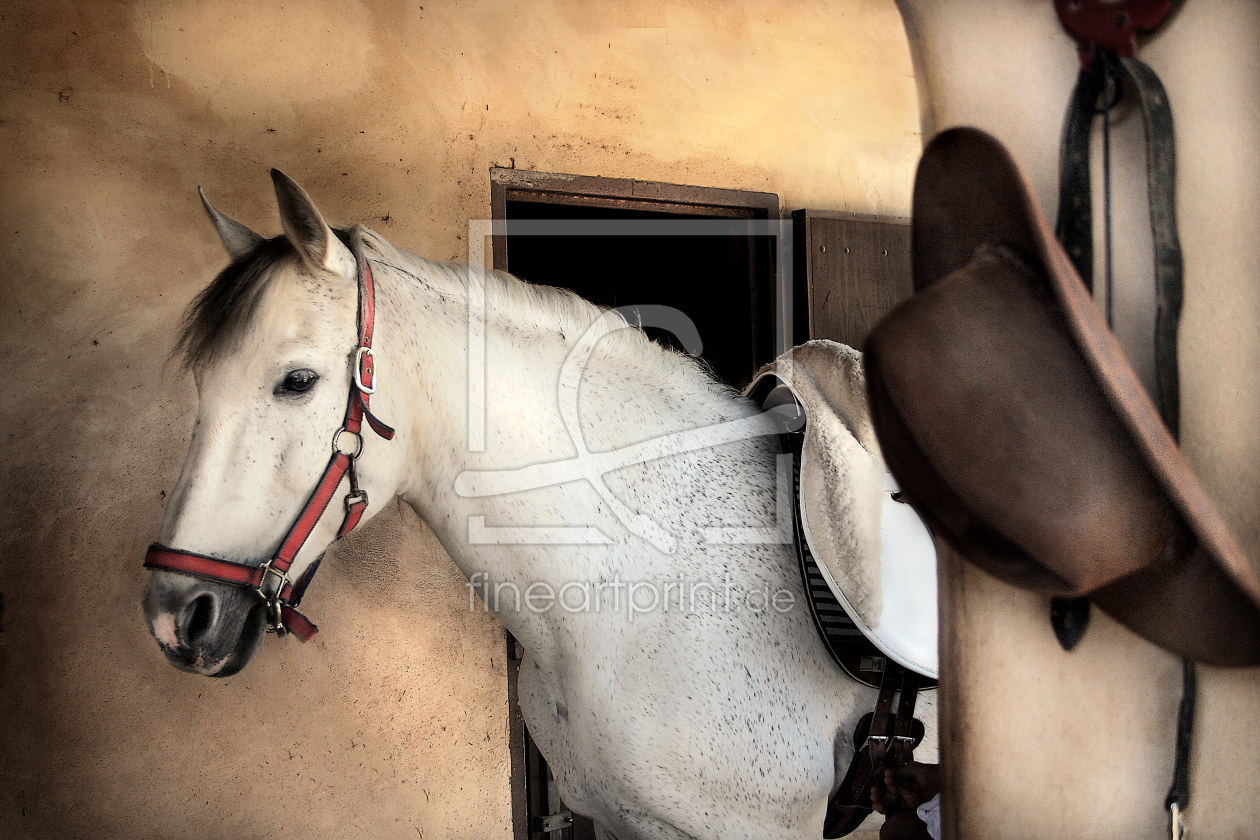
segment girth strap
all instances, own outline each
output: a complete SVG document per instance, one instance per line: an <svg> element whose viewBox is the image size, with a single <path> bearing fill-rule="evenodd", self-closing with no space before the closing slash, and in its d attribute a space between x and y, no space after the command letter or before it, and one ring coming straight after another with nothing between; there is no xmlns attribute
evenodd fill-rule
<svg viewBox="0 0 1260 840"><path fill-rule="evenodd" d="M912 717L919 685L919 675L904 668L889 658L886 663L874 710L859 721L854 733L855 752L841 785L829 801L823 836L828 840L845 836L856 830L872 811L871 791L885 769L897 769L912 761L912 751L924 735L923 725ZM896 713L892 713L894 693L900 688L900 696Z"/></svg>

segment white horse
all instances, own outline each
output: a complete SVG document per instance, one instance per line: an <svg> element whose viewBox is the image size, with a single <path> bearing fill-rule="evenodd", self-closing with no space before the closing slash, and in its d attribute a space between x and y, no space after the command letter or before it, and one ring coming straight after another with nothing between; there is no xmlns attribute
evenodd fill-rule
<svg viewBox="0 0 1260 840"><path fill-rule="evenodd" d="M520 709L568 804L613 838L820 838L827 802L853 755L851 732L876 695L833 665L812 624L793 547L773 539L741 545L733 529L772 530L776 515L776 452L755 407L712 378L695 360L652 343L639 331L567 292L416 257L363 228L333 233L301 187L274 172L285 235L267 241L206 205L233 260L193 305L182 341L201 399L189 453L162 526L160 544L252 568L272 556L322 475L330 447L362 451L355 469L371 517L398 495L426 521L486 604L526 649L519 680ZM252 590L162 569L152 575L143 606L150 628L172 665L195 673L224 677L243 668L261 643L269 616ZM337 432L355 376L379 380L370 411L398 430L392 441ZM374 374L365 373L354 353L361 265L369 269L375 285ZM289 578L301 578L334 540L341 515L320 515L293 559ZM925 696L920 715L935 728L934 698Z"/></svg>

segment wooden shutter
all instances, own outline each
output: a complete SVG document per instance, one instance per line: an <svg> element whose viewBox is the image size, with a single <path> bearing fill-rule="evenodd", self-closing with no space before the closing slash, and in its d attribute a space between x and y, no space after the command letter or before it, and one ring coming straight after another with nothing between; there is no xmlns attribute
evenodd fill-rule
<svg viewBox="0 0 1260 840"><path fill-rule="evenodd" d="M797 333L801 337L802 326L808 325L808 338L828 338L861 350L869 331L893 308L912 294L909 220L822 211L798 210L793 212L794 263Z"/></svg>

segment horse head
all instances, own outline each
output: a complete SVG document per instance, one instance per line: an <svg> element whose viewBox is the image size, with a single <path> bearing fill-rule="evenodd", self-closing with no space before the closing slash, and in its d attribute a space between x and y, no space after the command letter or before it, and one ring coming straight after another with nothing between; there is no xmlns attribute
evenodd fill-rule
<svg viewBox="0 0 1260 840"><path fill-rule="evenodd" d="M272 170L284 234L268 240L216 211L202 193L203 203L233 261L190 305L179 346L196 381L199 405L185 465L167 505L158 543L150 550L146 565L154 569L142 604L148 627L171 664L184 671L222 677L240 671L257 651L266 631L289 628L305 639L315 628L293 609L324 551L338 536L394 497L387 457L358 459L364 448L359 422L366 418L385 438L394 433L370 415L368 399L376 384L375 356L371 348L372 281L366 262L355 254L355 232L332 231L302 188L280 172ZM345 518L337 511L345 493Z"/></svg>

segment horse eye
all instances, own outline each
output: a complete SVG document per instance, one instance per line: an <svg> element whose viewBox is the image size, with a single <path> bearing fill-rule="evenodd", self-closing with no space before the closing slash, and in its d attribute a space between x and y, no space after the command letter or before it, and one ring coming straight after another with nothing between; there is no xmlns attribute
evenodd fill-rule
<svg viewBox="0 0 1260 840"><path fill-rule="evenodd" d="M318 374L308 369L302 369L289 372L284 379L275 389L276 395L299 394L307 392L315 385L319 378Z"/></svg>

